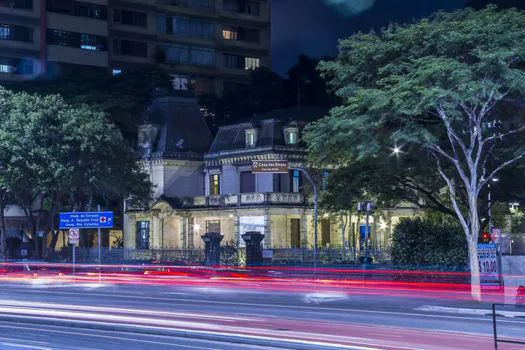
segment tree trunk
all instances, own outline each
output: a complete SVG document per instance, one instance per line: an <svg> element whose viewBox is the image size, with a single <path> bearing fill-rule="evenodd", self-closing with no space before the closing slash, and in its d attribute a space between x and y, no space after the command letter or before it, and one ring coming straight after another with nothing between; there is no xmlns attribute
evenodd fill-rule
<svg viewBox="0 0 525 350"><path fill-rule="evenodd" d="M478 253L477 238L468 238L468 246L470 266L471 278L471 294L473 298L478 301L481 301L480 275L480 270Z"/></svg>
<svg viewBox="0 0 525 350"><path fill-rule="evenodd" d="M475 189L471 189L469 194L470 230L470 235L467 235L471 276L471 292L473 299L481 301L480 278L480 272L478 250L478 246L477 246L480 228L480 225L478 209L478 197Z"/></svg>
<svg viewBox="0 0 525 350"><path fill-rule="evenodd" d="M342 245L343 249L346 249L345 241L345 237L347 224L348 223L347 218L344 214L340 214L340 224L342 239Z"/></svg>
<svg viewBox="0 0 525 350"><path fill-rule="evenodd" d="M4 262L7 258L6 235L5 211L5 206L3 202L1 206L0 204L0 211L1 231L0 242L2 259Z"/></svg>

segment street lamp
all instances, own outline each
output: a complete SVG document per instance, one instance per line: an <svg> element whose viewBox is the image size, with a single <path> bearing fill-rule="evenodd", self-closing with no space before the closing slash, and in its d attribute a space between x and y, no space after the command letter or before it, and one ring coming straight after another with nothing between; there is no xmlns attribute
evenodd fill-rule
<svg viewBox="0 0 525 350"><path fill-rule="evenodd" d="M368 247L369 233L370 235L369 228L369 215L371 211L372 211L376 204L375 202L367 201L361 201L363 202L358 202L358 207L357 205L358 212L364 211L366 212L365 231L365 242L364 249L365 261L367 261L368 255Z"/></svg>
<svg viewBox="0 0 525 350"><path fill-rule="evenodd" d="M399 156L402 152L403 154L402 148L399 146L395 145L392 149L392 155L394 155Z"/></svg>
<svg viewBox="0 0 525 350"><path fill-rule="evenodd" d="M491 207L492 203L491 202L491 198L492 196L491 185L489 181L488 186L488 210L489 222L488 224L489 228L489 232L492 233L492 224ZM499 178L495 178L497 177L493 178L492 177L492 182L496 183L499 182Z"/></svg>

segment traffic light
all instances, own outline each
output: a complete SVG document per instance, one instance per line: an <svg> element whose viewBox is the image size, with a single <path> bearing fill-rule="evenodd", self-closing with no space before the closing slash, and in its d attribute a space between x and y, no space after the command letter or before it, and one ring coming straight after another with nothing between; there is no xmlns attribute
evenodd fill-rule
<svg viewBox="0 0 525 350"><path fill-rule="evenodd" d="M480 235L479 242L482 243L489 243L491 241L491 237L490 233L486 232L484 232Z"/></svg>

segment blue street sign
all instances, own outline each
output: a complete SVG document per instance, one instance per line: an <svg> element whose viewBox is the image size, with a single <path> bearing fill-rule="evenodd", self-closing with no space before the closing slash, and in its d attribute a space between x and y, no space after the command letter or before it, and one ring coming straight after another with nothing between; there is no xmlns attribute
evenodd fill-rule
<svg viewBox="0 0 525 350"><path fill-rule="evenodd" d="M77 228L113 228L113 212L109 211L103 212L63 212L59 213L59 225L60 229Z"/></svg>

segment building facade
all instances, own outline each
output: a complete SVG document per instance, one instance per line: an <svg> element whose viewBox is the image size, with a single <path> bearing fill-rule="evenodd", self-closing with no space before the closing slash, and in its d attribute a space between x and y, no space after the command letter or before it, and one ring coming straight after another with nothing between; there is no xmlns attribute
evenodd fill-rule
<svg viewBox="0 0 525 350"><path fill-rule="evenodd" d="M249 82L249 71L260 66L270 67L270 0L82 0L1 0L0 5L0 80L28 79L41 75L55 77L65 73L88 74L95 71L108 71L116 74L130 68L151 66L157 64L175 76L180 85L192 84L198 94L215 93L237 88Z"/></svg>
<svg viewBox="0 0 525 350"><path fill-rule="evenodd" d="M321 117L327 110L307 107L272 112L246 122L221 127L212 142L203 124L191 126L193 138L200 141L200 145L192 144L173 152L172 148L186 139L178 135L171 135L172 146L167 146L166 139L170 128L179 133L190 132L183 120L178 124L168 108L164 111L168 122L149 123L142 127L139 143L144 145L142 163L155 185L155 200L150 208L140 209L126 208L124 227L124 247L132 249L181 249L204 248L201 236L208 232L220 232L224 237L222 242L243 245L242 235L249 231L258 231L265 235L263 245L268 248L312 248L314 244L314 227L313 198L311 188L299 170L291 170L286 174L252 174L251 169L252 160L287 160L291 169L306 167L306 151L300 140L302 131L308 120ZM329 213L321 213L318 220L318 246L323 247L337 247L358 245L364 241L360 234L364 227L364 217L343 218ZM370 244L377 247L388 247L392 227L401 217L414 215L415 208L405 207L385 211L370 220ZM349 220L343 230L343 220ZM207 151L202 151L208 141ZM175 101L172 108L178 105Z"/></svg>

